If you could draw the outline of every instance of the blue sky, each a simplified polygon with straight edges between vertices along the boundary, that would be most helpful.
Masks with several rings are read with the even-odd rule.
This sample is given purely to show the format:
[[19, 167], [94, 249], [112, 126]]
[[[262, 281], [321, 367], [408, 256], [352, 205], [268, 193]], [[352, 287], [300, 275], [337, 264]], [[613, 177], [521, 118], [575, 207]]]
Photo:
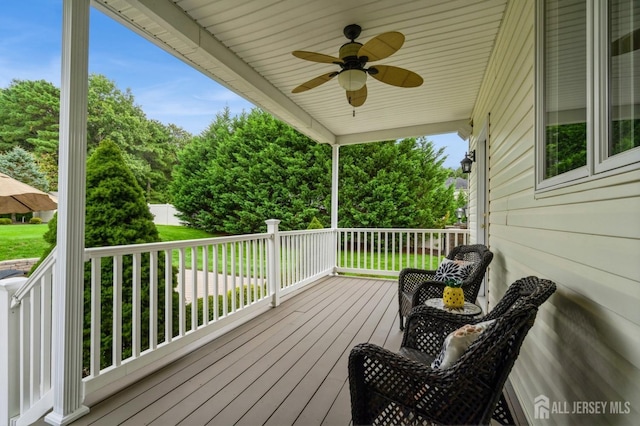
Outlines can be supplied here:
[[[250, 110], [254, 105], [215, 82], [93, 8], [91, 14], [89, 72], [104, 75], [115, 83], [120, 90], [131, 89], [136, 102], [148, 117], [166, 123], [173, 123], [194, 134], [202, 132], [223, 108], [229, 107], [232, 114]], [[26, 80], [46, 80], [60, 87], [60, 65], [62, 0], [11, 0], [3, 2], [0, 18], [0, 88], [6, 88], [13, 79]], [[448, 167], [457, 168], [467, 149], [467, 143], [454, 134], [428, 137], [439, 147], [445, 145], [448, 158], [444, 164]]]

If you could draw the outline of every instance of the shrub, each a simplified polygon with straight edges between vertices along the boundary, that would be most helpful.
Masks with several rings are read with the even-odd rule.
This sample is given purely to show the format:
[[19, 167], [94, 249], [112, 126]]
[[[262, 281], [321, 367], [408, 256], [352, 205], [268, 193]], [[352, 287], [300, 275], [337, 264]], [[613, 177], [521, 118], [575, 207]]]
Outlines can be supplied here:
[[0, 225], [10, 225], [12, 224], [12, 220], [9, 218], [0, 218]]
[[323, 229], [324, 227], [317, 217], [313, 217], [313, 218], [307, 228], [308, 230], [317, 229]]
[[33, 217], [29, 220], [29, 224], [42, 224], [43, 222], [41, 218], [39, 217]]

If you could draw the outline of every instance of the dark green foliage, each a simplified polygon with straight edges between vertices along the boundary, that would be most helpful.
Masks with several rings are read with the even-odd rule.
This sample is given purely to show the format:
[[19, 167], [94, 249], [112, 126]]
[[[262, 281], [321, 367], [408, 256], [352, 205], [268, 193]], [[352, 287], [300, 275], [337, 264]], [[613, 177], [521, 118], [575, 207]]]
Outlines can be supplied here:
[[636, 147], [640, 146], [640, 119], [631, 119], [629, 120], [618, 120], [612, 122], [610, 150], [610, 155], [618, 154]]
[[55, 191], [57, 184], [58, 142], [59, 120], [59, 102], [60, 94], [59, 89], [44, 80], [32, 81], [13, 80], [7, 89], [0, 89], [0, 153], [7, 152], [16, 147], [22, 148], [35, 156], [41, 170], [46, 173], [47, 180]]
[[325, 145], [319, 145], [261, 110], [256, 109], [239, 117], [230, 118], [228, 111], [218, 115], [208, 130], [180, 153], [180, 163], [174, 174], [173, 191], [174, 204], [181, 213], [180, 218], [195, 227], [216, 233], [240, 234], [264, 231], [266, 219], [276, 218], [281, 220], [281, 229], [304, 229], [315, 215], [328, 215], [330, 179], [330, 148]]
[[546, 141], [545, 172], [545, 178], [549, 178], [581, 167], [587, 165], [587, 128], [586, 123], [576, 123], [574, 124], [552, 125], [546, 126]]
[[[281, 230], [305, 229], [314, 217], [325, 223], [330, 223], [331, 151], [328, 146], [316, 143], [261, 110], [255, 109], [248, 114], [231, 118], [228, 111], [218, 115], [208, 130], [180, 153], [180, 164], [176, 167], [172, 189], [175, 207], [180, 211], [180, 218], [192, 226], [214, 233], [250, 233], [264, 231], [267, 218], [281, 219]], [[339, 219], [341, 227], [442, 227], [448, 211], [453, 210], [453, 189], [443, 185], [449, 173], [443, 166], [443, 150], [435, 150], [432, 143], [422, 138], [342, 147], [340, 151]]]
[[410, 138], [396, 142], [392, 141], [369, 144], [347, 146], [340, 150], [340, 198], [339, 227], [376, 227], [423, 228], [442, 227], [444, 218], [453, 206], [453, 188], [444, 185], [449, 172], [441, 165], [444, 161], [443, 149], [435, 150], [432, 143], [424, 138]]
[[[157, 231], [143, 193], [135, 178], [124, 162], [120, 151], [115, 143], [105, 139], [89, 159], [87, 165], [87, 185], [85, 247], [96, 247], [148, 243], [160, 241]], [[110, 259], [102, 261], [102, 366], [109, 365], [111, 361], [112, 341], [112, 323], [106, 319], [112, 318], [113, 302], [113, 265]], [[123, 359], [131, 355], [132, 333], [133, 263], [132, 256], [126, 256], [122, 259], [123, 281], [122, 287], [123, 347]], [[141, 340], [142, 350], [149, 348], [149, 254], [143, 254], [141, 258]], [[159, 341], [164, 341], [164, 253], [158, 253], [158, 307], [157, 333]], [[85, 322], [88, 326], [91, 320], [90, 297], [90, 268], [87, 264], [85, 272]], [[88, 328], [85, 328], [85, 354], [88, 348]], [[178, 298], [177, 293], [173, 291], [173, 306], [177, 308]], [[177, 332], [177, 321], [174, 321], [174, 332]]]
[[[89, 159], [87, 166], [87, 178], [85, 244], [86, 248], [148, 243], [161, 241], [145, 200], [143, 192], [133, 175], [124, 162], [119, 149], [114, 142], [104, 140]], [[101, 347], [101, 368], [110, 365], [112, 361], [113, 275], [113, 260], [110, 258], [101, 260], [101, 328], [102, 332]], [[133, 260], [132, 256], [122, 256], [122, 334], [123, 358], [129, 357], [132, 352], [132, 328]], [[150, 301], [149, 268], [150, 256], [146, 253], [140, 257], [141, 309], [141, 351], [149, 347], [149, 311]], [[91, 271], [88, 262], [85, 266], [84, 317], [84, 355], [83, 364], [86, 368], [89, 364], [91, 312]], [[165, 338], [164, 333], [165, 312], [164, 307], [165, 290], [164, 273], [164, 252], [158, 254], [158, 316], [157, 327], [158, 341], [162, 342]], [[54, 248], [57, 237], [57, 215], [48, 224], [49, 228], [43, 238], [51, 244], [43, 258]], [[178, 294], [173, 290], [172, 303], [177, 314]], [[173, 333], [177, 335], [178, 321], [176, 316], [172, 319]]]
[[[154, 120], [149, 120], [139, 106], [135, 104], [133, 96], [129, 90], [122, 92], [116, 87], [115, 83], [100, 75], [90, 75], [88, 85], [87, 147], [89, 153], [93, 152], [102, 140], [109, 139], [115, 142], [122, 151], [123, 159], [144, 191], [147, 201], [161, 203], [170, 202], [168, 188], [172, 169], [177, 160], [177, 151], [187, 144], [191, 137], [189, 133], [172, 124], [166, 125]], [[39, 168], [46, 176], [52, 190], [57, 190], [60, 91], [50, 83], [43, 81], [26, 81], [14, 80], [7, 89], [0, 89], [0, 154], [19, 146], [34, 155]]]
[[38, 167], [32, 154], [18, 146], [16, 146], [5, 154], [0, 154], [0, 172], [8, 175], [13, 178], [45, 192], [49, 192], [49, 183], [46, 176]]

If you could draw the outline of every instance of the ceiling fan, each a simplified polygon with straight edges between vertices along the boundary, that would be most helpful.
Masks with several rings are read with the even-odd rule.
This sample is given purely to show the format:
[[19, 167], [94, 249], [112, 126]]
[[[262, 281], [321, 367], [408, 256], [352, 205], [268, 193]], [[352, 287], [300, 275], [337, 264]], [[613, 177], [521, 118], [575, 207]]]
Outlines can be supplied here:
[[338, 82], [345, 89], [348, 102], [354, 107], [362, 106], [367, 98], [367, 74], [386, 84], [401, 87], [418, 87], [423, 83], [423, 79], [416, 73], [403, 68], [386, 65], [376, 65], [365, 68], [367, 62], [377, 61], [388, 57], [398, 51], [406, 39], [401, 32], [388, 32], [380, 34], [364, 44], [354, 41], [361, 34], [361, 26], [352, 23], [344, 28], [344, 36], [351, 41], [339, 47], [339, 57], [305, 51], [293, 51], [292, 54], [298, 58], [314, 62], [335, 64], [340, 66], [340, 70], [327, 73], [306, 82], [293, 89], [291, 93], [300, 93], [314, 88], [338, 76]]

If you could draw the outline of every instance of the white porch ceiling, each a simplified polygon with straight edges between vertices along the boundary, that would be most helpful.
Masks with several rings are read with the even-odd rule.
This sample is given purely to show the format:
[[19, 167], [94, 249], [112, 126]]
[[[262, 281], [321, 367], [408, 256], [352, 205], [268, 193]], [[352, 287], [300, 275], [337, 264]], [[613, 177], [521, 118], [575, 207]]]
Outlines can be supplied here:
[[[278, 117], [319, 142], [341, 145], [457, 131], [469, 121], [505, 9], [507, 0], [252, 0], [93, 0], [94, 6], [256, 105]], [[347, 41], [343, 34], [343, 27], [355, 23], [362, 27], [362, 35], [356, 40], [363, 43], [382, 32], [401, 31], [406, 37], [404, 46], [392, 56], [374, 63], [408, 68], [422, 76], [425, 84], [417, 88], [400, 88], [384, 84], [372, 78], [367, 79], [368, 99], [364, 105], [353, 110], [336, 78], [307, 92], [292, 95], [291, 90], [300, 84], [322, 74], [339, 69], [336, 65], [304, 61], [291, 55], [292, 50], [305, 50], [338, 56], [338, 48]]]

